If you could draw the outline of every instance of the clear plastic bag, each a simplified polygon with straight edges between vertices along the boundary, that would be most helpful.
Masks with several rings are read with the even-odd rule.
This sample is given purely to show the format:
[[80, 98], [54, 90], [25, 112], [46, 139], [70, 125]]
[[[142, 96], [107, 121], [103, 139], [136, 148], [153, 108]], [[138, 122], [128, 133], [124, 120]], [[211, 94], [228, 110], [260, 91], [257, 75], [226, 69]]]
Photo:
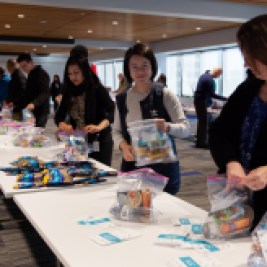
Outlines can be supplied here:
[[252, 243], [251, 254], [249, 255], [247, 265], [250, 267], [267, 267], [267, 263], [266, 259], [267, 255], [267, 213], [265, 213], [261, 220], [252, 233]]
[[118, 177], [118, 184], [117, 197], [116, 204], [110, 209], [110, 213], [116, 218], [122, 220], [138, 222], [147, 223], [151, 223], [156, 221], [156, 215], [153, 209], [153, 200], [156, 195], [163, 190], [168, 181], [168, 178], [160, 175], [155, 172], [151, 169], [147, 168], [137, 170], [120, 174]]
[[14, 146], [25, 147], [37, 147], [35, 148], [45, 147], [49, 146], [50, 142], [50, 138], [45, 135], [45, 132], [43, 128], [33, 127], [34, 126], [29, 126], [27, 127], [22, 127], [18, 129], [18, 131], [14, 134], [13, 143]]
[[206, 238], [215, 239], [226, 239], [230, 238], [239, 237], [243, 235], [247, 235], [253, 219], [253, 213], [252, 209], [248, 204], [248, 199], [249, 195], [247, 189], [237, 189], [233, 187], [232, 188], [233, 184], [228, 184], [226, 177], [220, 176], [210, 176], [207, 181], [209, 197], [211, 205], [211, 210], [208, 216], [206, 221], [203, 226], [203, 233]]
[[58, 139], [64, 142], [66, 147], [65, 148], [63, 152], [59, 153], [56, 157], [58, 161], [77, 161], [86, 160], [88, 157], [89, 149], [87, 139], [87, 134], [83, 131], [79, 130], [75, 131], [71, 134], [68, 133], [63, 131], [60, 131], [57, 133]]
[[159, 131], [155, 123], [154, 119], [146, 120], [129, 123], [129, 127], [128, 130], [131, 136], [131, 137], [136, 159], [136, 166], [143, 166], [151, 164], [172, 162], [178, 159], [176, 156], [173, 149], [172, 143], [168, 134]]

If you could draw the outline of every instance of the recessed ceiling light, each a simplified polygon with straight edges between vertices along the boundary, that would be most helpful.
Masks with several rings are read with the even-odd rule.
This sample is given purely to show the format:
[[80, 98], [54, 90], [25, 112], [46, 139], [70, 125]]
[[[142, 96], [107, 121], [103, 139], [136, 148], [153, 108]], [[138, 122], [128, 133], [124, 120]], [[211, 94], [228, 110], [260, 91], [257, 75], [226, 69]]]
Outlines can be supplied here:
[[163, 34], [162, 37], [163, 38], [167, 38], [167, 34]]
[[93, 33], [93, 30], [92, 29], [88, 29], [88, 33]]
[[9, 29], [10, 27], [11, 29], [11, 25], [9, 24], [5, 24], [5, 28]]
[[41, 20], [40, 23], [42, 24], [46, 24], [48, 22], [45, 20]]
[[46, 48], [47, 46], [48, 45], [43, 45], [43, 48]]
[[73, 39], [75, 37], [72, 36], [68, 36], [68, 39]]
[[138, 43], [140, 43], [142, 41], [138, 39], [138, 40], [135, 41]]
[[117, 21], [112, 21], [112, 25], [116, 26], [117, 25], [120, 23]]
[[37, 51], [37, 49], [35, 48], [33, 48], [33, 51]]
[[18, 16], [17, 14], [18, 18], [22, 19], [26, 17], [25, 16], [24, 14], [18, 14]]
[[201, 29], [203, 28], [199, 27], [194, 28], [198, 31], [203, 30]]
[[103, 50], [103, 47], [98, 48], [101, 50]]

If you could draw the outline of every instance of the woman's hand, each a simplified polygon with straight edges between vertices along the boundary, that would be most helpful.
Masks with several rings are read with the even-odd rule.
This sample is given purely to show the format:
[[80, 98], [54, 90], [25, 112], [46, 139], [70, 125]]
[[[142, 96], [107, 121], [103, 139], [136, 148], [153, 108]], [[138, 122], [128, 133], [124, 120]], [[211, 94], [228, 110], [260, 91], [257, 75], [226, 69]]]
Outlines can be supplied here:
[[261, 166], [263, 167], [259, 167], [253, 170], [245, 177], [244, 182], [245, 185], [252, 190], [255, 191], [259, 190], [264, 189], [267, 184], [267, 166]]
[[159, 130], [159, 131], [168, 133], [170, 129], [170, 125], [169, 123], [164, 120], [166, 119], [156, 119], [155, 124], [156, 122], [156, 125]]
[[230, 192], [233, 188], [243, 189], [244, 187], [244, 180], [246, 176], [245, 172], [243, 168], [240, 163], [236, 161], [232, 161], [227, 164], [227, 183], [228, 183], [227, 187]]
[[122, 152], [122, 155], [125, 161], [134, 161], [135, 159], [134, 155], [134, 151], [133, 147], [126, 142], [127, 141], [122, 141], [119, 146]]
[[102, 130], [100, 126], [99, 125], [89, 124], [91, 125], [86, 125], [83, 130], [87, 133], [93, 134], [96, 133], [100, 132]]
[[73, 129], [72, 125], [68, 124], [64, 122], [60, 122], [62, 123], [59, 123], [59, 128], [60, 130], [71, 134], [73, 133]]

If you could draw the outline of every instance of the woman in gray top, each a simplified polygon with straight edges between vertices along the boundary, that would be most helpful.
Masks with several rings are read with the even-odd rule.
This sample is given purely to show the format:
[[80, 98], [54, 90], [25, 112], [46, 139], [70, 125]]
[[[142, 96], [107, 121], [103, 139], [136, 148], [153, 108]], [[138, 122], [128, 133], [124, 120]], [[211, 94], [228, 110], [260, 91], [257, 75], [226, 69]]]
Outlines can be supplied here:
[[[117, 105], [115, 115], [115, 120], [113, 130], [113, 137], [115, 145], [122, 151], [122, 162], [121, 171], [129, 171], [136, 168], [134, 160], [135, 158], [130, 136], [127, 130], [128, 123], [139, 120], [157, 118], [156, 123], [159, 130], [167, 133], [171, 136], [174, 149], [176, 153], [175, 145], [172, 137], [179, 137], [183, 138], [189, 136], [189, 124], [185, 117], [178, 97], [161, 84], [155, 83], [153, 81], [157, 72], [157, 63], [153, 52], [149, 47], [144, 44], [138, 43], [127, 50], [124, 60], [124, 73], [129, 83], [135, 84], [126, 92], [117, 96]], [[176, 194], [179, 190], [180, 181], [179, 164], [178, 159], [176, 162], [168, 163], [161, 163], [148, 165], [157, 172], [170, 178], [165, 190], [171, 194]]]

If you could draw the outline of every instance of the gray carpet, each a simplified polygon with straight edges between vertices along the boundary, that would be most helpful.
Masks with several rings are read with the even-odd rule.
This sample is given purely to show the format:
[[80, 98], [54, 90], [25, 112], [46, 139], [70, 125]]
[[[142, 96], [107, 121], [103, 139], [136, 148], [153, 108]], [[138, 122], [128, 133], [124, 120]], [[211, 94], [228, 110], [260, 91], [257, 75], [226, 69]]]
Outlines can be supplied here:
[[[38, 234], [20, 211], [13, 201], [4, 199], [2, 192], [0, 192], [0, 267], [52, 267], [56, 266], [56, 261], [54, 255], [46, 245]], [[208, 150], [200, 149], [196, 149], [192, 147], [192, 140], [177, 140], [177, 145], [182, 173], [194, 172], [199, 173], [188, 176], [182, 176], [181, 185], [181, 189], [177, 196], [197, 206], [207, 210], [209, 209], [209, 204], [207, 196], [206, 183], [206, 176], [216, 173], [216, 168], [211, 158]], [[119, 169], [120, 161], [121, 156], [119, 150], [114, 150], [112, 166], [117, 169]], [[53, 132], [55, 131], [55, 127], [51, 118], [47, 127], [48, 131]]]

